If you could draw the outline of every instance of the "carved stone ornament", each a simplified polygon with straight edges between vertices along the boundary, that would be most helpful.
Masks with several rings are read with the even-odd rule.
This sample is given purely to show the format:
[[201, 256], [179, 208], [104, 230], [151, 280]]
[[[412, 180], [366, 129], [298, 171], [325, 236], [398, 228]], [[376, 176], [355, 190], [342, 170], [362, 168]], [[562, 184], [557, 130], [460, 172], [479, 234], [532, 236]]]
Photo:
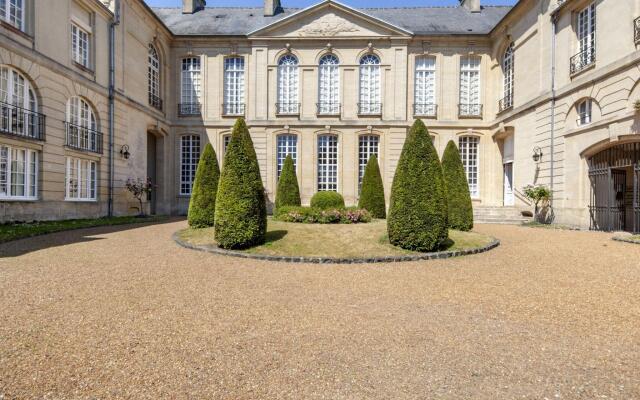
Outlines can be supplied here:
[[308, 25], [302, 28], [298, 33], [299, 36], [335, 36], [346, 33], [360, 32], [361, 30], [358, 26], [345, 19], [333, 14], [326, 14], [312, 22]]

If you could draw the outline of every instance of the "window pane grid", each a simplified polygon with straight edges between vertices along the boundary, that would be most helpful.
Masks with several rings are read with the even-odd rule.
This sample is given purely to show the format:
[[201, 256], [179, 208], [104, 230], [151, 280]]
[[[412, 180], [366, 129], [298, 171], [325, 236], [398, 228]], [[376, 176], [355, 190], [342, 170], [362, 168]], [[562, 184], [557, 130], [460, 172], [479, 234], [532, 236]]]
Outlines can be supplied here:
[[180, 110], [185, 114], [195, 114], [200, 111], [198, 107], [193, 106], [200, 104], [201, 90], [201, 73], [200, 58], [186, 58], [182, 60], [181, 79], [181, 103], [185, 106]]
[[224, 113], [228, 115], [237, 115], [244, 114], [244, 92], [245, 88], [244, 71], [244, 58], [240, 57], [230, 57], [225, 59], [224, 71]]
[[89, 68], [89, 34], [85, 31], [76, 25], [72, 25], [72, 50], [73, 60], [79, 64], [85, 67]]
[[318, 112], [321, 114], [338, 114], [340, 110], [340, 94], [339, 59], [333, 55], [326, 55], [321, 58], [319, 65], [319, 97]]
[[416, 60], [415, 83], [415, 93], [414, 98], [416, 115], [435, 115], [435, 106], [436, 102], [435, 95], [435, 67], [435, 58], [431, 57], [418, 57]]
[[361, 185], [367, 163], [372, 155], [378, 156], [379, 140], [379, 136], [375, 135], [362, 135], [359, 139], [359, 185]]
[[365, 55], [360, 62], [360, 91], [359, 95], [360, 103], [359, 112], [363, 114], [377, 114], [381, 113], [381, 95], [380, 70], [380, 59], [374, 55]]
[[287, 155], [291, 155], [294, 166], [294, 170], [297, 166], [297, 135], [279, 135], [277, 138], [277, 178], [279, 179]]
[[503, 60], [503, 71], [504, 75], [503, 84], [503, 94], [505, 102], [505, 106], [509, 108], [512, 104], [512, 101], [514, 89], [514, 47], [512, 42], [505, 52]]
[[37, 199], [37, 179], [38, 153], [33, 150], [0, 145], [0, 199], [17, 200], [33, 200]]
[[278, 108], [277, 112], [283, 114], [296, 114], [299, 112], [298, 101], [298, 88], [299, 80], [298, 61], [296, 57], [288, 54], [281, 57], [278, 64]]
[[25, 12], [23, 0], [0, 0], [0, 19], [1, 19], [19, 29], [22, 30], [24, 29], [24, 12]]
[[470, 136], [459, 137], [459, 150], [463, 165], [467, 178], [471, 197], [475, 198], [479, 197], [478, 175], [479, 155], [478, 151], [479, 145], [479, 138]]
[[196, 135], [181, 136], [180, 148], [181, 156], [180, 162], [181, 164], [180, 187], [180, 195], [190, 195], [191, 193], [193, 181], [194, 180], [200, 155], [200, 137]]
[[318, 191], [338, 191], [338, 137], [334, 135], [319, 135], [318, 140]]
[[97, 163], [94, 161], [71, 157], [67, 157], [66, 199], [80, 201], [93, 201], [97, 199]]

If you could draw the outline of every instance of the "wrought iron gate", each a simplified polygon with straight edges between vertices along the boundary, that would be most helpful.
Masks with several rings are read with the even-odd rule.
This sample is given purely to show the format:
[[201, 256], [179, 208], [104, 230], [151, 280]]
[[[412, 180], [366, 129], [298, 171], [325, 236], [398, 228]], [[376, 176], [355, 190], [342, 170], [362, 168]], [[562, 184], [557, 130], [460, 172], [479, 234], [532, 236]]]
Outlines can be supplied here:
[[626, 172], [623, 170], [615, 170], [611, 168], [597, 168], [589, 171], [589, 176], [591, 184], [591, 199], [589, 208], [590, 212], [592, 230], [611, 231], [618, 231], [625, 230], [626, 211], [625, 206], [626, 178]]
[[640, 233], [640, 164], [634, 164], [634, 172], [633, 185], [634, 183], [633, 192], [633, 233]]

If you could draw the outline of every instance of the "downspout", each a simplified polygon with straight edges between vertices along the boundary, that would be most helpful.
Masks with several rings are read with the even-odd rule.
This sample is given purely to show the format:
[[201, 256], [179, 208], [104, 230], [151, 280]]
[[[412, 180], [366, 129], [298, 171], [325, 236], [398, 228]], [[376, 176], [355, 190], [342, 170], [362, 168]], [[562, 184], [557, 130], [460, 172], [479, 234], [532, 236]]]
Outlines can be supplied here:
[[108, 216], [113, 217], [114, 177], [114, 135], [115, 113], [115, 48], [116, 28], [120, 22], [120, 0], [114, 0], [114, 16], [109, 28], [109, 87], [108, 140], [108, 172], [109, 176], [108, 181]]
[[555, 49], [556, 45], [557, 17], [557, 13], [552, 14], [552, 27], [551, 50], [551, 110], [550, 133], [550, 191], [551, 193], [550, 206], [553, 206], [554, 194], [554, 178], [555, 146], [554, 140], [555, 138], [555, 117], [556, 95], [555, 81], [556, 69], [556, 53]]

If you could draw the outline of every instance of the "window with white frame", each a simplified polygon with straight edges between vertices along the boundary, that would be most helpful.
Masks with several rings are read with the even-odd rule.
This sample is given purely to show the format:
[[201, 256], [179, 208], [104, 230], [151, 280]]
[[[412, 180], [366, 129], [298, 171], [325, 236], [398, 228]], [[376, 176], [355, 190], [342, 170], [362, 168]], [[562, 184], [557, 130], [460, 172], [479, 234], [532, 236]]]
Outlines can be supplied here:
[[478, 184], [479, 174], [479, 138], [474, 136], [463, 136], [459, 138], [459, 150], [461, 158], [466, 175], [469, 187], [471, 197], [475, 198], [479, 198], [479, 188]]
[[359, 181], [358, 181], [361, 186], [365, 170], [370, 157], [374, 155], [378, 158], [379, 152], [379, 136], [375, 135], [361, 135], [359, 138]]
[[578, 119], [578, 125], [586, 125], [591, 123], [592, 119], [592, 99], [585, 99], [578, 104], [577, 109], [579, 118]]
[[293, 161], [294, 169], [296, 168], [297, 164], [297, 135], [289, 134], [277, 135], [277, 178], [279, 179], [285, 160], [288, 155], [291, 155]]
[[278, 96], [277, 113], [282, 114], [299, 114], [299, 103], [298, 99], [299, 93], [299, 79], [298, 60], [293, 54], [286, 54], [279, 59], [278, 66], [278, 88], [277, 92]]
[[0, 20], [2, 20], [21, 30], [24, 30], [25, 12], [25, 6], [24, 4], [25, 0], [0, 0]]
[[151, 44], [149, 44], [148, 51], [148, 84], [149, 104], [155, 108], [161, 110], [162, 108], [162, 103], [160, 95], [160, 60], [156, 48]]
[[359, 114], [380, 114], [382, 111], [381, 96], [381, 83], [380, 58], [373, 54], [367, 54], [360, 59], [360, 76], [359, 99]]
[[182, 59], [181, 72], [181, 101], [179, 110], [181, 115], [196, 115], [200, 114], [201, 82], [201, 65], [200, 58], [192, 57]]
[[66, 168], [66, 200], [71, 201], [95, 201], [97, 198], [97, 164], [94, 160], [89, 160], [72, 157], [67, 157]]
[[97, 130], [96, 118], [91, 105], [81, 97], [76, 96], [69, 99], [67, 106], [67, 123], [66, 140], [65, 144], [70, 147], [83, 150], [100, 153], [102, 152], [102, 136]]
[[595, 53], [596, 16], [596, 8], [595, 1], [578, 13], [577, 20], [577, 35], [579, 48], [579, 52], [585, 54]]
[[6, 145], [0, 145], [0, 200], [33, 200], [37, 199], [38, 193], [38, 152], [34, 150]]
[[317, 189], [319, 191], [338, 191], [338, 137], [335, 135], [318, 135], [318, 145], [317, 154], [318, 160], [317, 164], [318, 168]]
[[503, 69], [503, 97], [502, 102], [500, 106], [501, 110], [509, 108], [513, 105], [514, 83], [514, 46], [512, 42], [507, 48], [503, 56], [503, 61], [502, 65]]
[[227, 150], [229, 144], [231, 140], [231, 134], [227, 134], [223, 136], [223, 154], [225, 154]]
[[72, 45], [72, 59], [77, 63], [87, 68], [90, 68], [89, 49], [90, 43], [89, 38], [90, 36], [88, 32], [77, 25], [72, 23], [71, 27]]
[[340, 113], [340, 83], [339, 60], [334, 54], [327, 54], [320, 59], [319, 64], [319, 86], [318, 109], [318, 114], [327, 114], [334, 115]]
[[245, 97], [245, 82], [244, 61], [244, 57], [227, 57], [224, 61], [224, 115], [243, 115], [245, 112], [244, 95]]
[[469, 56], [471, 57], [462, 57], [460, 64], [460, 85], [459, 102], [459, 116], [481, 116], [480, 87], [480, 74], [481, 58], [479, 57]]
[[29, 81], [20, 73], [15, 69], [5, 66], [0, 66], [0, 131], [19, 136], [24, 136], [32, 138], [40, 138], [41, 120], [42, 117], [37, 114], [37, 103], [35, 93]]
[[435, 57], [425, 56], [416, 57], [415, 68], [415, 82], [414, 105], [414, 114], [420, 116], [436, 116], [436, 81], [435, 77], [436, 69], [436, 61]]
[[200, 156], [200, 135], [186, 135], [180, 137], [180, 163], [181, 167], [180, 184], [180, 195], [190, 195]]

